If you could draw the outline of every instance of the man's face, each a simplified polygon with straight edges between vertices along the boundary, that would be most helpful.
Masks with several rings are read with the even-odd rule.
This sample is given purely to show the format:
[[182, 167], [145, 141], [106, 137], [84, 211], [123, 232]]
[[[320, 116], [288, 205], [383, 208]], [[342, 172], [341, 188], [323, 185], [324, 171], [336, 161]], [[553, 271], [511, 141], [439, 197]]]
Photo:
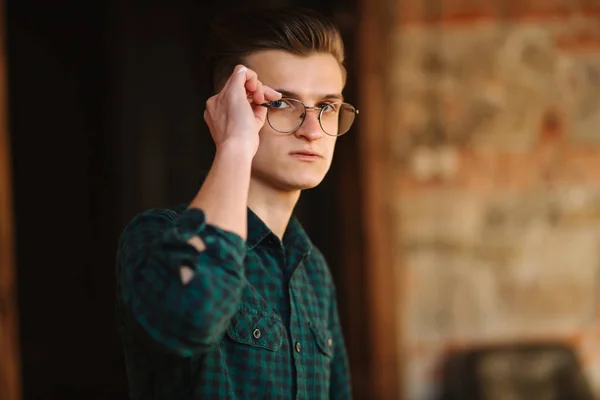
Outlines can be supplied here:
[[[319, 111], [309, 110], [302, 125], [292, 133], [286, 134], [275, 131], [267, 121], [260, 132], [260, 143], [252, 165], [252, 179], [280, 190], [287, 191], [303, 190], [317, 186], [322, 180], [330, 167], [335, 147], [336, 137], [325, 134], [318, 121]], [[259, 80], [265, 85], [282, 92], [284, 98], [292, 98], [300, 101], [309, 107], [340, 101], [344, 80], [341, 67], [332, 55], [319, 53], [304, 57], [277, 50], [266, 50], [251, 54], [246, 59], [247, 66], [257, 72]], [[302, 153], [313, 153], [318, 156], [307, 156]]]

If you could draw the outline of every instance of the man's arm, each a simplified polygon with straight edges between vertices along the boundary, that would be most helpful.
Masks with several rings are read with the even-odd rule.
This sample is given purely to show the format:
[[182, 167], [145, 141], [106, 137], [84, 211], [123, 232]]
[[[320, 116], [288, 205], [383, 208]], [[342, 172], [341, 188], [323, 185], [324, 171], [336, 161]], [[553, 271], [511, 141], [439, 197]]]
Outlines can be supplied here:
[[203, 209], [208, 223], [232, 232], [245, 239], [247, 234], [247, 204], [252, 160], [258, 148], [259, 142], [259, 132], [266, 120], [266, 108], [258, 106], [268, 100], [278, 100], [282, 95], [271, 88], [262, 85], [255, 72], [243, 66], [238, 65], [220, 93], [207, 100], [204, 117], [217, 148], [215, 159], [203, 185], [190, 207]]
[[352, 398], [351, 391], [351, 386], [348, 357], [339, 318], [339, 314], [337, 306], [336, 293], [334, 288], [332, 295], [330, 310], [330, 329], [332, 333], [332, 337], [334, 342], [334, 356], [332, 362], [330, 389], [330, 399], [343, 400], [347, 400]]
[[264, 107], [254, 106], [248, 101], [249, 96], [257, 104], [262, 104], [266, 99], [275, 100], [282, 96], [258, 81], [256, 73], [242, 66], [237, 66], [221, 92], [208, 100], [204, 117], [217, 148], [215, 159], [203, 185], [187, 210], [181, 216], [167, 211], [152, 211], [141, 214], [128, 225], [120, 238], [118, 257], [118, 289], [128, 328], [170, 352], [186, 356], [198, 353], [218, 342], [238, 307], [244, 282], [243, 269], [247, 231], [247, 201], [252, 160], [258, 147], [258, 133], [267, 116]]

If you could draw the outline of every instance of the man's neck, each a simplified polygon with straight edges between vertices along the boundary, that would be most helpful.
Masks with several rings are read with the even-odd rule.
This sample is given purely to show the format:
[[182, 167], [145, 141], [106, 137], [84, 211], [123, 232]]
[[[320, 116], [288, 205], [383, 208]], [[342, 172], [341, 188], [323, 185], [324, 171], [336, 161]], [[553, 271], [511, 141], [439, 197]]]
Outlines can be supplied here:
[[282, 239], [292, 214], [294, 208], [300, 196], [300, 190], [290, 192], [278, 190], [257, 179], [251, 179], [248, 198], [248, 206], [266, 225], [276, 236]]

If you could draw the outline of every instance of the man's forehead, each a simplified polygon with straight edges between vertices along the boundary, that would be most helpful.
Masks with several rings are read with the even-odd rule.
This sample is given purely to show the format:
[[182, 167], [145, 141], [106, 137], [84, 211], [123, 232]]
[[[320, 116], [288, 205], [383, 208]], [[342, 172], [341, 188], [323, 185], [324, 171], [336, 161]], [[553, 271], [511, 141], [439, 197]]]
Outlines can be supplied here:
[[338, 90], [339, 91], [308, 90], [304, 89], [298, 90], [294, 90], [290, 88], [283, 87], [279, 87], [275, 86], [274, 89], [281, 93], [283, 97], [288, 97], [297, 99], [302, 100], [318, 100], [323, 99], [340, 100], [344, 99], [342, 92]]
[[273, 88], [285, 90], [306, 97], [324, 96], [331, 94], [341, 94], [344, 84], [342, 68], [331, 54], [315, 54], [307, 56], [299, 56], [284, 51], [268, 50], [254, 53], [248, 56], [246, 60], [249, 67], [257, 72], [259, 81]]

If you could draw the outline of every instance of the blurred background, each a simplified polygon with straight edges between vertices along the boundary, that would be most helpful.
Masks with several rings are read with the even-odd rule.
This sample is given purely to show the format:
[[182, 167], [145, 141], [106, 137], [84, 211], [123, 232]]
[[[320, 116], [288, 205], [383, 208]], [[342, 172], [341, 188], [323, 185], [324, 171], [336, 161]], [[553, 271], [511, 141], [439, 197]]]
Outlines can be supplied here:
[[[304, 193], [296, 211], [310, 236], [328, 259], [338, 288], [341, 316], [350, 358], [356, 399], [590, 399], [600, 395], [600, 79], [600, 0], [340, 0], [320, 1], [279, 0], [321, 11], [338, 22], [345, 38], [349, 79], [345, 97], [362, 111], [353, 130], [339, 140], [331, 172], [320, 187]], [[214, 149], [201, 115], [210, 94], [204, 57], [208, 24], [217, 12], [247, 2], [157, 1], [11, 1], [1, 2], [0, 85], [0, 400], [37, 399], [127, 399], [123, 356], [114, 321], [114, 266], [117, 237], [127, 221], [144, 209], [188, 201], [197, 193], [199, 175], [210, 166]]]

